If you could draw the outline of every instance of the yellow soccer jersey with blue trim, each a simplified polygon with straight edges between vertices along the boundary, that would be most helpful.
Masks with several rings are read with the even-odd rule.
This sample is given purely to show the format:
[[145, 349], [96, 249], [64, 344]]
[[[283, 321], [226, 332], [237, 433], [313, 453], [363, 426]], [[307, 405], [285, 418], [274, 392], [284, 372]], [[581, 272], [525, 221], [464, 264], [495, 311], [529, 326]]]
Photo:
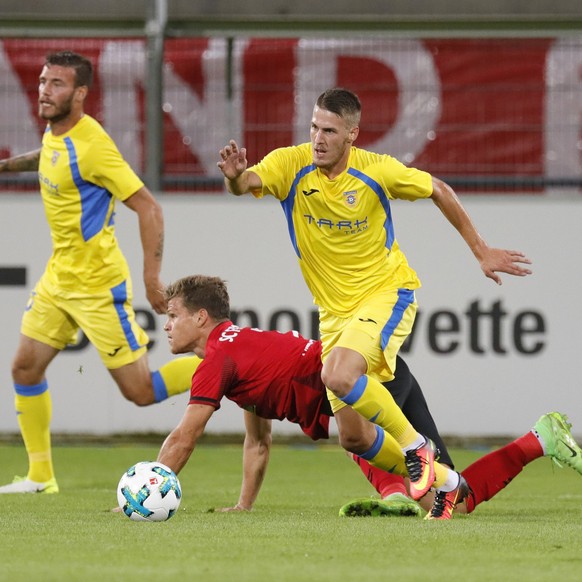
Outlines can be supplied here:
[[55, 137], [48, 127], [43, 137], [39, 168], [39, 179], [42, 198], [52, 238], [52, 254], [47, 266], [46, 273], [53, 284], [65, 290], [96, 291], [114, 287], [129, 276], [128, 266], [115, 238], [114, 219], [115, 199], [124, 200], [139, 190], [144, 184], [124, 160], [113, 141], [97, 121], [85, 114], [78, 123], [67, 133]]
[[411, 200], [429, 197], [432, 193], [432, 180], [430, 174], [408, 167], [391, 157], [352, 147], [346, 171], [331, 181], [312, 162], [311, 143], [277, 149], [249, 169], [262, 179], [262, 191], [252, 193], [259, 198], [269, 193], [281, 202], [287, 220], [290, 236], [305, 280], [314, 298], [315, 303], [336, 316], [347, 317], [369, 298], [385, 290], [400, 288], [417, 289], [421, 284], [415, 272], [409, 265], [396, 240], [389, 201], [397, 198]]

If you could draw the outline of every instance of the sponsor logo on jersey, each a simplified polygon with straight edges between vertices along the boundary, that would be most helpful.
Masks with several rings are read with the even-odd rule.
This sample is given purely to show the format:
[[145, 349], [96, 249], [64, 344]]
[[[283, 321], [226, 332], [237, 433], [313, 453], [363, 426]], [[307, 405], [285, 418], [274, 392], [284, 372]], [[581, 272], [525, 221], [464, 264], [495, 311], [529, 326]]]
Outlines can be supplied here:
[[305, 214], [304, 217], [309, 225], [314, 225], [320, 228], [331, 230], [337, 230], [346, 234], [356, 234], [364, 231], [368, 229], [368, 219], [367, 217], [350, 220], [333, 220], [325, 218], [316, 218], [309, 214]]
[[48, 192], [53, 195], [59, 195], [59, 184], [51, 182], [51, 180], [40, 172], [38, 172], [39, 182], [44, 185]]

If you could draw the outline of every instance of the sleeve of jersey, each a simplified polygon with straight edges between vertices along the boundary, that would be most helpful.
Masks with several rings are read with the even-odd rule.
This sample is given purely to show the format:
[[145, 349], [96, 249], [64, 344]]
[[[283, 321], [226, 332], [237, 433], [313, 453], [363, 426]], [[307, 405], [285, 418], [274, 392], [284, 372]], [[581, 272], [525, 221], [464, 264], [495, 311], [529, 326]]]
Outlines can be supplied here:
[[89, 153], [86, 157], [90, 162], [89, 174], [92, 182], [104, 188], [120, 201], [124, 201], [144, 186], [143, 182], [135, 173], [122, 156], [112, 139], [105, 134], [93, 142]]
[[384, 156], [383, 164], [387, 164], [387, 169], [385, 182], [391, 198], [396, 198], [413, 201], [414, 200], [427, 198], [432, 195], [432, 176], [428, 173], [415, 168], [406, 166], [394, 158], [388, 155]]
[[283, 200], [288, 194], [290, 185], [289, 176], [294, 176], [293, 168], [297, 165], [297, 161], [296, 148], [290, 147], [275, 149], [268, 154], [257, 164], [247, 169], [256, 174], [261, 179], [262, 185], [262, 189], [252, 190], [251, 194], [257, 198], [261, 198], [266, 195], [271, 195], [279, 200]]
[[214, 358], [207, 358], [202, 361], [196, 370], [193, 376], [189, 404], [199, 404], [213, 406], [217, 411], [220, 407], [220, 401], [223, 395], [223, 390], [222, 386], [225, 380], [222, 373], [222, 366], [221, 362]]

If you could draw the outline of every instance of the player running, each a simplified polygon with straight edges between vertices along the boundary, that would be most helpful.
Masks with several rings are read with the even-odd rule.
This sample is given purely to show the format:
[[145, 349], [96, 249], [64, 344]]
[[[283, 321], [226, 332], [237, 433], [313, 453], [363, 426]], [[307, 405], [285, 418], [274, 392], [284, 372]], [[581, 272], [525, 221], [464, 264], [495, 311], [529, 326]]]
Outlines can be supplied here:
[[[478, 261], [485, 275], [501, 285], [498, 271], [522, 277], [532, 272], [518, 263], [530, 263], [523, 253], [490, 247], [480, 235], [454, 192], [447, 184], [425, 172], [405, 166], [390, 156], [370, 152], [353, 146], [359, 134], [361, 105], [357, 95], [345, 89], [336, 88], [323, 92], [316, 101], [311, 120], [310, 143], [275, 149], [257, 164], [247, 168], [246, 150], [233, 141], [220, 150], [219, 168], [223, 173], [228, 191], [236, 195], [251, 193], [257, 198], [270, 194], [280, 201], [287, 220], [289, 233], [304, 278], [319, 309], [323, 364], [322, 375], [337, 423], [341, 440], [349, 441], [361, 434], [365, 420], [377, 424], [377, 436], [368, 450], [358, 452], [374, 464], [383, 466], [395, 440], [404, 452], [414, 498], [421, 498], [434, 483], [439, 491], [462, 497], [465, 486], [461, 476], [434, 461], [434, 447], [406, 418], [381, 383], [394, 377], [397, 352], [411, 331], [417, 308], [415, 292], [421, 283], [397, 244], [390, 206], [391, 199], [412, 200], [430, 198], [461, 235]], [[346, 410], [355, 410], [361, 417], [348, 414]]]
[[114, 220], [115, 200], [120, 201], [137, 214], [143, 252], [143, 275], [146, 295], [155, 312], [164, 313], [166, 308], [160, 277], [164, 235], [162, 209], [151, 193], [125, 161], [112, 140], [97, 121], [84, 113], [83, 106], [93, 79], [92, 62], [80, 55], [66, 51], [48, 55], [39, 78], [38, 113], [48, 124], [39, 150], [0, 161], [0, 171], [38, 171], [41, 194], [52, 238], [52, 253], [44, 273], [32, 292], [22, 318], [20, 339], [12, 366], [16, 411], [29, 462], [28, 475], [0, 488], [0, 493], [57, 493], [59, 489], [53, 469], [50, 434], [51, 400], [45, 372], [55, 356], [69, 344], [76, 343], [79, 327], [95, 347], [124, 397], [141, 407], [188, 390], [194, 367], [194, 358], [176, 359], [152, 373], [149, 369], [147, 354], [148, 335], [136, 322], [132, 301], [132, 284], [128, 267], [115, 235]]

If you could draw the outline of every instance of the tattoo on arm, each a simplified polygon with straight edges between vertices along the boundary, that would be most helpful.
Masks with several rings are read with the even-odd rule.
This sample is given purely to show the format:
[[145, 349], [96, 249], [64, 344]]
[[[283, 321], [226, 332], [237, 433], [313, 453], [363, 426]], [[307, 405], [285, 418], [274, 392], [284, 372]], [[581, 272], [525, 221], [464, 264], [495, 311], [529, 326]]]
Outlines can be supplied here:
[[156, 247], [155, 255], [156, 259], [157, 259], [161, 261], [163, 257], [164, 238], [164, 234], [162, 233], [161, 232], [159, 243], [157, 249]]
[[11, 172], [34, 171], [39, 169], [40, 149], [34, 151], [5, 159], [0, 161], [0, 171], [7, 172]]

